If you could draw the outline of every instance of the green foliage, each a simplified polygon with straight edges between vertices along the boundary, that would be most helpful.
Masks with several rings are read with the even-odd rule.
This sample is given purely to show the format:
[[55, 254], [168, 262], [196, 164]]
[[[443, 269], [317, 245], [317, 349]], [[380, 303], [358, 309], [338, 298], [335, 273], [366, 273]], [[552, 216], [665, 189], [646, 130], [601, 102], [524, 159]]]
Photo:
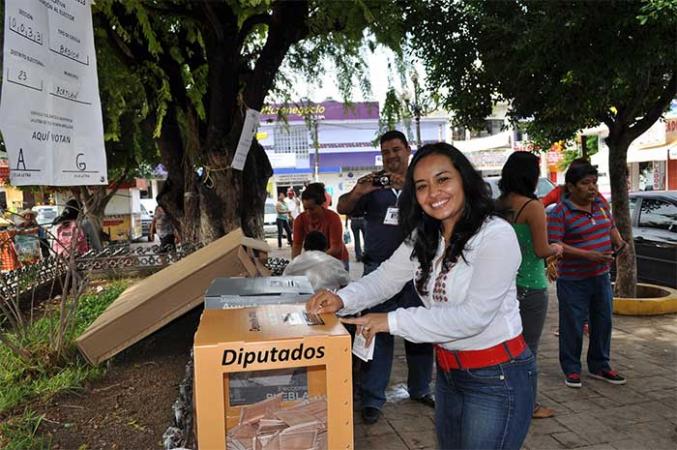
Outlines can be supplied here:
[[37, 430], [44, 418], [44, 415], [39, 415], [29, 409], [25, 409], [22, 414], [11, 418], [3, 422], [0, 422], [0, 448], [7, 450], [24, 450], [28, 449], [35, 450], [50, 449], [49, 440], [37, 435]]
[[59, 326], [59, 310], [48, 310], [41, 318], [30, 324], [26, 334], [20, 343], [21, 347], [32, 356], [28, 362], [13, 353], [5, 346], [0, 346], [0, 383], [3, 387], [0, 391], [0, 414], [6, 413], [10, 410], [36, 397], [47, 398], [66, 390], [77, 389], [87, 380], [102, 374], [104, 369], [97, 367], [91, 367], [79, 357], [74, 345], [74, 339], [85, 330], [126, 287], [126, 282], [117, 281], [108, 286], [100, 293], [85, 294], [81, 297], [73, 327], [67, 337], [67, 347], [63, 358], [57, 358], [49, 349], [50, 337]]
[[[658, 18], [663, 11], [674, 7], [676, 1], [628, 2], [564, 1], [528, 2], [514, 1], [488, 2], [477, 0], [459, 2], [452, 0], [432, 0], [424, 8], [409, 7], [407, 13], [414, 26], [414, 49], [427, 67], [430, 88], [447, 92], [444, 99], [445, 106], [455, 111], [460, 122], [471, 126], [486, 118], [495, 100], [511, 101], [510, 119], [514, 122], [530, 119], [525, 125], [529, 134], [538, 140], [553, 142], [573, 136], [577, 130], [605, 122], [622, 120], [626, 126], [632, 126], [650, 110], [665, 91], [675, 71], [677, 44], [674, 18]], [[644, 26], [638, 17], [642, 14], [652, 19], [651, 26]]]

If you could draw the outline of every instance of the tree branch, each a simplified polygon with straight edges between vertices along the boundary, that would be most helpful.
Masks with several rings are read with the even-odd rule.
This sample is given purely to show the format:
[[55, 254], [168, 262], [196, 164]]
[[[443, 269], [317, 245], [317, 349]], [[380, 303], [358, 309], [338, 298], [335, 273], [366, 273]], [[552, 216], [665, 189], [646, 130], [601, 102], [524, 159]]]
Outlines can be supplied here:
[[218, 42], [223, 42], [224, 36], [224, 31], [222, 25], [218, 18], [218, 13], [214, 9], [211, 2], [207, 1], [203, 1], [201, 4], [202, 9], [204, 13], [204, 17], [209, 24], [210, 24], [210, 28], [213, 32], [215, 37]]
[[645, 97], [647, 92], [650, 88], [651, 84], [651, 79], [652, 73], [651, 68], [648, 68], [646, 76], [642, 78], [641, 84], [635, 88], [635, 96], [626, 104], [624, 108], [620, 109], [617, 119], [620, 122], [629, 124], [636, 118], [638, 111], [637, 111], [640, 106], [642, 101]]
[[260, 109], [267, 94], [272, 87], [275, 76], [281, 64], [291, 45], [296, 43], [305, 38], [309, 32], [306, 22], [308, 11], [308, 4], [307, 0], [291, 2], [279, 2], [274, 5], [267, 39], [255, 67], [250, 83], [246, 86], [244, 94], [245, 103], [251, 108]]
[[666, 108], [677, 93], [677, 69], [672, 74], [671, 78], [663, 92], [659, 98], [654, 104], [649, 111], [645, 114], [643, 118], [636, 122], [633, 126], [629, 127], [628, 133], [633, 141], [636, 138], [646, 131], [662, 115]]

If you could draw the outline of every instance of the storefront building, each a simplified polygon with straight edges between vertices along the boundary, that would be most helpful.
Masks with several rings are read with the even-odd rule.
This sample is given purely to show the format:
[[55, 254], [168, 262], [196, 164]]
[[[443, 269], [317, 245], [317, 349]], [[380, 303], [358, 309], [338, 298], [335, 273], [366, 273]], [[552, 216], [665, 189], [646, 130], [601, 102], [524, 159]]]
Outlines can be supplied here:
[[[379, 133], [379, 102], [359, 102], [348, 104], [330, 100], [319, 103], [308, 103], [296, 106], [266, 105], [263, 109], [257, 138], [264, 147], [274, 170], [274, 175], [268, 186], [269, 195], [275, 198], [279, 192], [285, 192], [291, 186], [299, 193], [304, 185], [317, 179], [325, 184], [326, 190], [332, 196], [334, 208], [339, 196], [351, 190], [360, 176], [373, 171], [381, 170], [382, 164], [378, 141]], [[421, 139], [423, 143], [447, 140], [447, 118], [442, 115], [438, 117], [425, 117], [420, 120]], [[412, 149], [416, 147], [414, 123], [397, 126], [410, 140]], [[286, 115], [286, 123], [281, 117]]]

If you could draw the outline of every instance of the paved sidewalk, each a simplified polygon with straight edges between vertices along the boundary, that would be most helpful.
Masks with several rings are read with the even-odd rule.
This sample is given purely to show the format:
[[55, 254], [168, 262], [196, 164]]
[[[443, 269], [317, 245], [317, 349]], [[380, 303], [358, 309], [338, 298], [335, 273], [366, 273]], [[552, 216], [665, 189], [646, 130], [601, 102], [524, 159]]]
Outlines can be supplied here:
[[[548, 315], [539, 350], [539, 402], [556, 410], [555, 418], [534, 420], [525, 444], [526, 449], [672, 449], [677, 449], [677, 315], [646, 317], [627, 317], [615, 315], [612, 342], [612, 366], [628, 379], [627, 385], [617, 386], [583, 376], [583, 389], [566, 388], [558, 361], [558, 338], [554, 336], [558, 318], [556, 297], [551, 289]], [[398, 337], [396, 353], [388, 396], [389, 400], [384, 409], [384, 416], [377, 424], [367, 426], [361, 423], [358, 402], [355, 406], [355, 449], [363, 450], [435, 449], [436, 443], [432, 409], [408, 400], [405, 387], [407, 370], [402, 341]], [[361, 271], [361, 264], [351, 261], [351, 277], [358, 278]], [[276, 248], [272, 256], [288, 257], [289, 251], [284, 249], [279, 254]], [[587, 350], [587, 337], [584, 343], [583, 356]]]

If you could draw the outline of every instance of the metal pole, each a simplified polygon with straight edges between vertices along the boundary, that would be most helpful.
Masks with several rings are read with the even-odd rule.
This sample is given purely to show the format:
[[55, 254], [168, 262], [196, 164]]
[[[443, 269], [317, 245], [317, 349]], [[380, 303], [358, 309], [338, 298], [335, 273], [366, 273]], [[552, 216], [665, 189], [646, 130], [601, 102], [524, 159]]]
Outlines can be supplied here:
[[319, 173], [320, 163], [319, 146], [318, 123], [317, 117], [313, 120], [314, 132], [313, 142], [315, 150], [314, 173], [314, 181], [319, 183]]
[[414, 110], [416, 126], [417, 149], [421, 148], [421, 139], [420, 120], [421, 112], [418, 97], [418, 78], [416, 72], [412, 75], [412, 79], [414, 86]]

